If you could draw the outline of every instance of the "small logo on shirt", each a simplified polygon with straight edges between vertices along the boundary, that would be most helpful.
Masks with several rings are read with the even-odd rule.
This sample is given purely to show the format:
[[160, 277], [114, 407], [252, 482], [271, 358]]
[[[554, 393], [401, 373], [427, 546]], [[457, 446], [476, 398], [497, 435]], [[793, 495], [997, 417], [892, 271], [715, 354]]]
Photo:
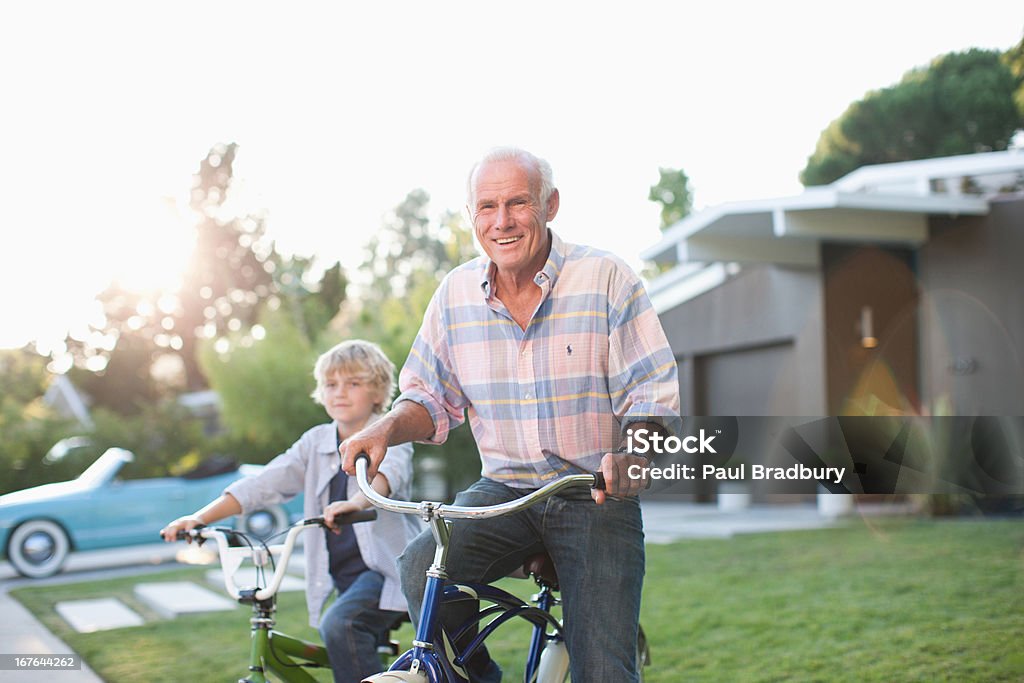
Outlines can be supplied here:
[[571, 356], [573, 352], [571, 345], [567, 345], [566, 347], [566, 351], [568, 356]]

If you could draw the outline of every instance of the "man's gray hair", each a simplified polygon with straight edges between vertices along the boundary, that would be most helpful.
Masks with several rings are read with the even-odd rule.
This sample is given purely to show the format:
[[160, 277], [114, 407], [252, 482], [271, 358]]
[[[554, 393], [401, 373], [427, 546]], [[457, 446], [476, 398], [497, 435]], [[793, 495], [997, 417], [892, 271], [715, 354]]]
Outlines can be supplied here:
[[472, 213], [475, 200], [473, 194], [474, 190], [473, 183], [474, 176], [478, 169], [491, 162], [508, 161], [515, 161], [525, 167], [536, 171], [540, 179], [539, 196], [541, 207], [546, 207], [548, 200], [555, 189], [552, 170], [550, 164], [545, 160], [521, 148], [509, 146], [491, 148], [471, 169], [467, 181], [467, 203]]

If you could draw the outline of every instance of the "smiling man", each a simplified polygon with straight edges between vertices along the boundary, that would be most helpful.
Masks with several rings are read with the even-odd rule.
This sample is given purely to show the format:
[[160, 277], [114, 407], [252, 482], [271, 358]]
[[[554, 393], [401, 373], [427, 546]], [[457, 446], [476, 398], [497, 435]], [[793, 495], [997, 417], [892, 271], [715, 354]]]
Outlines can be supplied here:
[[[573, 681], [621, 683], [637, 679], [635, 649], [644, 563], [642, 520], [636, 498], [641, 482], [626, 475], [630, 466], [648, 464], [645, 458], [620, 452], [626, 426], [679, 415], [677, 364], [639, 278], [619, 258], [590, 248], [563, 243], [546, 225], [557, 216], [560, 200], [548, 163], [523, 150], [502, 147], [489, 153], [470, 171], [467, 204], [484, 255], [450, 272], [433, 297], [400, 378], [401, 394], [392, 413], [342, 443], [345, 467], [352, 472], [355, 454], [367, 452], [374, 472], [388, 447], [411, 439], [440, 444], [467, 413], [482, 460], [482, 478], [456, 498], [457, 505], [484, 506], [516, 499], [561, 475], [602, 470], [608, 491], [559, 495], [518, 514], [486, 520], [455, 521], [449, 549], [447, 571], [452, 580], [491, 582], [518, 568], [527, 556], [544, 550], [552, 557], [560, 582]], [[403, 589], [411, 606], [419, 605], [435, 545], [428, 531], [412, 541], [399, 560]], [[500, 680], [500, 671], [483, 650], [469, 666], [474, 681]], [[460, 624], [467, 614], [447, 614], [445, 624]]]

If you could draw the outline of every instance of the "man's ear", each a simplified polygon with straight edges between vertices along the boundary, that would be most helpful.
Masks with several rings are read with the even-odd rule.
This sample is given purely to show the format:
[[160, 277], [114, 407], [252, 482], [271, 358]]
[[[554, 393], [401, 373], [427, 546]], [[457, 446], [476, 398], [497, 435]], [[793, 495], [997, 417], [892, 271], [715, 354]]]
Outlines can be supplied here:
[[560, 198], [558, 189], [556, 187], [552, 192], [547, 201], [547, 208], [546, 221], [549, 222], [553, 220], [557, 214], [560, 203]]

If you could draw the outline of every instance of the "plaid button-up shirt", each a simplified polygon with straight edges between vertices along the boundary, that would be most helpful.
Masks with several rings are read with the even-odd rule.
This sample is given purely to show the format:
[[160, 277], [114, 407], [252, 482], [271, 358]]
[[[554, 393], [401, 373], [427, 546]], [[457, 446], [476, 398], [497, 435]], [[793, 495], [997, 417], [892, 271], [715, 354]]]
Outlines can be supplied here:
[[597, 470], [603, 454], [617, 450], [624, 423], [679, 415], [679, 390], [676, 361], [640, 280], [619, 258], [584, 246], [565, 244], [551, 231], [551, 252], [543, 269], [534, 279], [543, 292], [540, 304], [523, 331], [499, 299], [492, 295], [494, 265], [482, 256], [451, 271], [434, 294], [408, 358], [400, 374], [401, 394], [396, 401], [412, 400], [427, 408], [436, 429], [428, 443], [444, 443], [451, 428], [461, 424], [465, 410], [481, 456], [482, 475], [514, 487], [537, 487], [558, 475]]

